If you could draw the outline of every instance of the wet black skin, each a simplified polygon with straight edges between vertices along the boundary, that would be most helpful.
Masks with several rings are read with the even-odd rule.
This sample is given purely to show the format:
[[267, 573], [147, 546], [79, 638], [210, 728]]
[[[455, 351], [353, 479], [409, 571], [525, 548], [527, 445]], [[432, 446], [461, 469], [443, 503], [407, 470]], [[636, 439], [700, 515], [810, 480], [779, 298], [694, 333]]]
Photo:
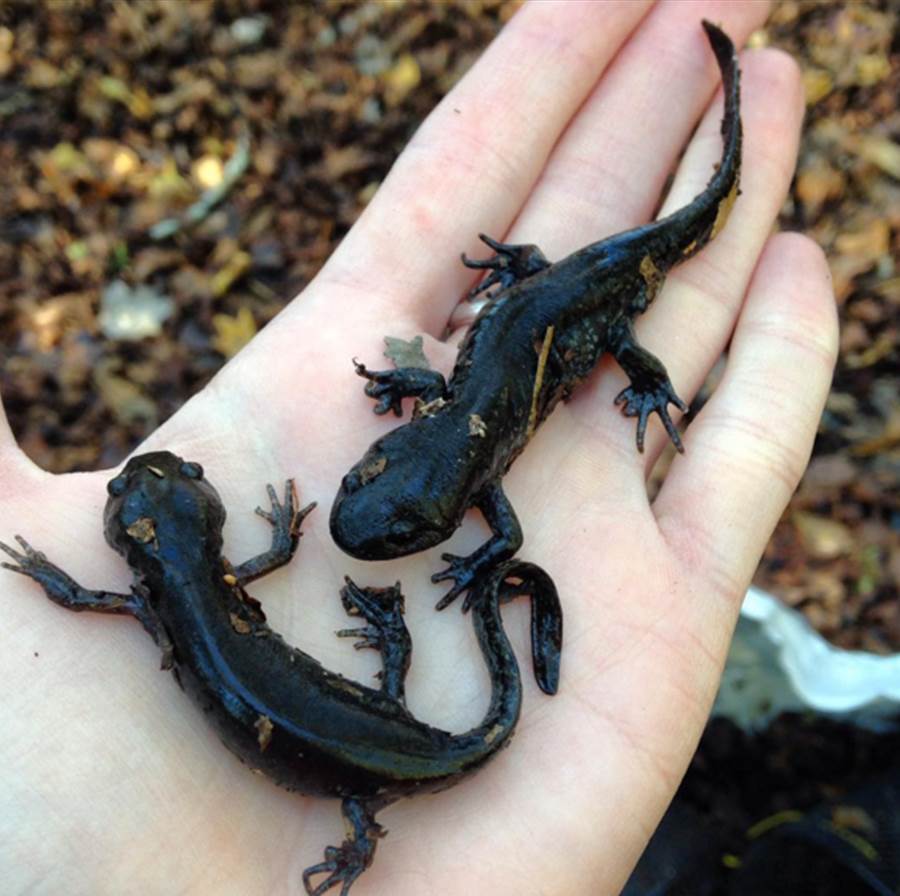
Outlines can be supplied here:
[[438, 545], [452, 535], [471, 506], [482, 511], [493, 536], [469, 557], [443, 556], [451, 565], [432, 579], [454, 581], [440, 608], [471, 587], [481, 572], [512, 556], [522, 544], [522, 531], [501, 486], [502, 477], [543, 420], [590, 373], [604, 352], [612, 353], [631, 381], [616, 399], [626, 416], [637, 416], [637, 447], [642, 451], [647, 419], [657, 412], [679, 451], [682, 442], [666, 408], [671, 403], [686, 412], [661, 361], [637, 343], [631, 322], [651, 304], [670, 268], [698, 252], [722, 227], [738, 192], [741, 151], [738, 64], [733, 44], [723, 32], [708, 22], [702, 23], [722, 73], [725, 95], [722, 160], [705, 190], [688, 205], [662, 220], [596, 242], [551, 265], [535, 245], [506, 245], [481, 235], [497, 254], [483, 262], [463, 261], [470, 266], [490, 270], [474, 294], [498, 283], [499, 287], [466, 334], [449, 381], [430, 369], [407, 367], [375, 372], [357, 363], [357, 372], [368, 380], [365, 392], [378, 401], [374, 412], [400, 414], [402, 397], [416, 398], [412, 420], [376, 441], [342, 481], [329, 518], [332, 535], [343, 551], [365, 560], [385, 560]]
[[[482, 765], [510, 740], [518, 719], [522, 696], [518, 666], [500, 619], [499, 604], [525, 593], [532, 599], [532, 646], [536, 678], [543, 691], [554, 694], [558, 686], [562, 615], [553, 582], [535, 565], [517, 562], [503, 563], [481, 580], [470, 596], [473, 621], [492, 685], [490, 705], [482, 724], [458, 736], [417, 721], [405, 706], [404, 682], [411, 658], [411, 641], [402, 617], [403, 597], [398, 588], [359, 588], [348, 580], [340, 595], [348, 614], [364, 617], [365, 626], [338, 634], [359, 638], [356, 646], [378, 649], [383, 665], [381, 689], [375, 690], [330, 672], [309, 655], [289, 645], [267, 625], [259, 604], [244, 591], [244, 585], [289, 562], [299, 543], [301, 522], [312, 506], [297, 511], [295, 489], [289, 480], [282, 502], [270, 486], [271, 511], [256, 510], [273, 525], [272, 549], [234, 568], [221, 554], [225, 511], [215, 489], [204, 479], [201, 467], [164, 451], [134, 457], [109, 484], [104, 528], [107, 542], [126, 559], [136, 579], [129, 595], [85, 590], [17, 535], [19, 550], [0, 544], [12, 561], [1, 565], [37, 580], [51, 600], [69, 609], [129, 614], [138, 618], [162, 649], [162, 668], [171, 668], [182, 688], [212, 722], [226, 746], [245, 763], [291, 791], [343, 799], [343, 813], [353, 833], [340, 847], [327, 847], [324, 861], [303, 874], [307, 892], [316, 896], [339, 884], [343, 895], [372, 860], [377, 839], [383, 835], [373, 813], [404, 795], [447, 788]], [[321, 872], [329, 876], [315, 888], [309, 878]]]

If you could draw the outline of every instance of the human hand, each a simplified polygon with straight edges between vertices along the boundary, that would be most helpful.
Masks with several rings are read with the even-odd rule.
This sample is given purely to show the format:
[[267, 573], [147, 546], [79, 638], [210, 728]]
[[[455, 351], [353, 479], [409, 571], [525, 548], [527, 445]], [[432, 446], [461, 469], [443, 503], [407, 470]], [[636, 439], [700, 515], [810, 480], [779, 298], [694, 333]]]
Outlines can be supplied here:
[[[802, 236], [768, 237], [793, 169], [803, 104], [796, 66], [778, 52], [743, 54], [744, 163], [741, 195], [724, 230], [702, 253], [670, 274], [663, 292], [637, 326], [642, 342], [663, 359], [681, 396], [690, 400], [731, 337], [728, 364], [719, 388], [685, 433], [686, 455], [676, 458], [654, 504], [647, 500], [646, 477], [667, 439], [660, 425], [651, 422], [643, 457], [634, 449], [634, 425], [612, 405], [625, 376], [609, 362], [546, 422], [503, 482], [526, 532], [522, 556], [552, 573], [564, 604], [566, 633], [560, 694], [545, 698], [531, 683], [522, 606], [504, 609], [527, 680], [526, 702], [514, 745], [474, 779], [438, 796], [400, 802], [378, 818], [391, 832], [353, 893], [617, 893], [676, 787], [705, 723], [739, 604], [760, 553], [806, 462], [830, 378], [836, 343], [833, 303], [822, 254]], [[308, 289], [140, 450], [165, 448], [202, 463], [229, 511], [226, 552], [236, 564], [267, 546], [268, 528], [251, 514], [268, 483], [296, 476], [303, 501], [319, 500], [294, 563], [251, 586], [277, 631], [331, 668], [367, 681], [377, 664], [332, 635], [347, 624], [337, 594], [345, 572], [366, 586], [403, 581], [414, 648], [407, 698], [416, 716], [458, 732], [480, 719], [486, 700], [482, 665], [467, 616], [432, 611], [442, 589], [429, 583], [443, 549], [465, 553], [485, 538], [473, 525], [436, 550], [388, 564], [362, 564], [338, 552], [328, 537], [327, 510], [341, 477], [369, 443], [395, 423], [374, 416], [349, 359], [378, 360], [384, 335], [431, 334], [425, 348], [434, 365], [447, 372], [456, 351], [438, 339], [471, 278], [458, 253], [476, 254], [478, 231], [540, 245], [551, 259], [649, 218], [671, 167], [701, 116], [665, 209], [681, 206], [703, 188], [720, 153], [720, 99], [706, 109], [719, 77], [699, 22], [711, 18], [738, 43], [765, 18], [764, 4], [677, 1], [652, 8], [627, 2], [527, 6], [424, 124], [352, 232]], [[289, 795], [240, 767], [158, 665], [158, 651], [137, 625], [120, 619], [65, 614], [22, 577], [8, 575], [4, 583], [2, 768], [0, 877], [12, 893], [299, 893], [301, 872], [340, 838], [337, 803]], [[18, 531], [85, 586], [126, 591], [129, 571], [101, 539], [107, 472], [54, 477], [33, 468], [5, 432], [0, 440], [2, 540]]]

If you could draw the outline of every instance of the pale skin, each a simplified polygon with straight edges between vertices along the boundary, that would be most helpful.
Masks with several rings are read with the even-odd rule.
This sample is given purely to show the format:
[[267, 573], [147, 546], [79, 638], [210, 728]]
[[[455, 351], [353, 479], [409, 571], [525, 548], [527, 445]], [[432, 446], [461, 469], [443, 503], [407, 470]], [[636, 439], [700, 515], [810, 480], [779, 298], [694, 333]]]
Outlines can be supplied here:
[[[514, 743], [480, 774], [446, 793], [401, 802], [378, 817], [390, 832], [352, 894], [617, 894], [679, 783], [707, 718], [741, 599], [770, 533], [805, 468], [836, 356], [836, 312], [824, 258], [808, 238], [770, 233], [793, 171], [803, 106], [798, 69], [785, 55], [765, 50], [743, 53], [744, 189], [724, 230], [702, 253], [670, 274], [662, 294], [636, 325], [642, 343], [662, 358], [680, 395], [689, 402], [730, 339], [725, 377], [684, 435], [686, 454], [675, 458], [656, 501], [647, 500], [646, 476], [668, 440], [657, 419], [650, 424], [643, 457], [634, 449], [635, 425], [612, 404], [626, 377], [606, 360], [570, 404], [557, 409], [503, 481], [526, 533], [521, 555], [553, 574], [567, 617], [560, 693], [546, 698], [530, 680], [525, 605], [504, 610], [528, 686]], [[337, 594], [345, 572], [367, 586], [403, 582], [414, 649], [407, 696], [414, 713], [457, 732], [481, 718], [488, 688], [467, 616], [432, 610], [443, 589], [429, 582], [444, 549], [464, 554], [485, 539], [477, 514], [444, 546], [399, 562], [366, 564], [342, 555], [328, 538], [327, 511], [341, 477], [371, 441], [396, 422], [375, 417], [349, 358], [378, 363], [384, 333], [409, 338], [421, 331], [434, 366], [448, 372], [460, 334], [438, 341], [461, 295], [473, 282], [458, 253], [479, 257], [478, 231], [512, 242], [537, 242], [550, 258], [650, 218], [667, 175], [698, 122], [664, 211], [682, 205], [704, 186], [720, 153], [718, 75], [699, 20], [717, 21], [738, 45], [765, 20], [764, 3], [699, 2], [526, 5], [421, 128], [356, 226], [312, 284], [203, 391], [154, 434], [142, 450], [166, 448], [202, 464], [229, 508], [225, 551], [235, 564], [266, 548], [269, 532], [251, 510], [265, 500], [265, 483], [296, 477], [303, 502], [318, 501], [293, 564], [251, 586], [277, 630], [330, 667], [368, 681], [378, 663], [332, 633], [347, 625]], [[0, 691], [0, 877], [10, 893], [127, 894], [297, 894], [301, 872], [342, 836], [337, 802], [290, 795], [240, 766], [158, 663], [158, 650], [133, 619], [71, 614], [48, 602], [32, 581], [3, 571]], [[127, 591], [130, 572], [101, 538], [108, 471], [51, 477], [24, 458], [3, 420], [0, 424], [0, 540], [19, 532], [86, 587]]]

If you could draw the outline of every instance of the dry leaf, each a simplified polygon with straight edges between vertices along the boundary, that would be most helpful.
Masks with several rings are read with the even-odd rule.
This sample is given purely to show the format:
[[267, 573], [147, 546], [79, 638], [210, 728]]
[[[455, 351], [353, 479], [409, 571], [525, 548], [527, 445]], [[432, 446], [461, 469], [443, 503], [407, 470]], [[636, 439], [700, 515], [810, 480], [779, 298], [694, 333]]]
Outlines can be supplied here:
[[386, 88], [386, 98], [389, 104], [396, 105], [402, 102], [405, 97], [421, 82], [421, 72], [415, 57], [406, 52], [397, 61], [383, 76]]
[[804, 546], [811, 557], [823, 560], [832, 559], [851, 552], [855, 544], [851, 531], [840, 522], [798, 510], [792, 516], [792, 520]]
[[252, 257], [248, 252], [240, 250], [234, 253], [220, 270], [211, 278], [210, 285], [213, 295], [219, 297], [227, 293], [233, 284], [250, 269], [252, 262]]
[[248, 307], [244, 306], [238, 310], [237, 315], [215, 314], [212, 318], [212, 323], [216, 334], [211, 341], [213, 348], [227, 358], [231, 358], [253, 338], [257, 331], [256, 323]]

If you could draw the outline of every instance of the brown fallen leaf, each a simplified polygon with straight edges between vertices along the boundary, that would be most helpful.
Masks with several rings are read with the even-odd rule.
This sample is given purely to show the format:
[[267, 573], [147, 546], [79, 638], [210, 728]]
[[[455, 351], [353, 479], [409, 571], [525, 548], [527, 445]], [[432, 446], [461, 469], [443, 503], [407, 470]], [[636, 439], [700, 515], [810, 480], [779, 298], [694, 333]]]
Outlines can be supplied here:
[[120, 423], [127, 424], [141, 420], [148, 421], [152, 430], [157, 424], [157, 411], [156, 404], [131, 382], [113, 372], [117, 362], [107, 361], [99, 364], [94, 372], [94, 382], [103, 401]]
[[859, 369], [872, 366], [887, 357], [895, 351], [898, 342], [896, 330], [889, 328], [878, 334], [870, 346], [858, 354], [850, 355], [843, 359], [844, 365], [850, 369]]
[[795, 190], [797, 196], [803, 203], [809, 216], [817, 216], [826, 201], [840, 198], [844, 193], [846, 186], [846, 179], [843, 173], [822, 159], [817, 159], [801, 170], [798, 175]]
[[888, 223], [880, 218], [875, 218], [860, 230], [842, 233], [835, 239], [835, 249], [840, 253], [846, 255], [857, 255], [873, 261], [888, 253], [890, 242], [890, 229]]
[[817, 67], [812, 67], [803, 69], [803, 82], [806, 104], [811, 107], [830, 93], [834, 86], [832, 77], [828, 71]]
[[253, 338], [257, 331], [255, 320], [249, 308], [242, 306], [234, 316], [223, 314], [214, 314], [211, 320], [216, 334], [211, 341], [213, 348], [227, 358], [231, 358]]
[[399, 105], [413, 89], [418, 86], [421, 80], [421, 70], [413, 54], [405, 53], [397, 61], [383, 76], [386, 89], [386, 99], [389, 105]]
[[811, 557], [815, 559], [826, 560], [835, 558], [851, 552], [856, 544], [850, 529], [838, 521], [803, 511], [797, 511], [792, 516], [792, 520], [804, 546]]
[[863, 158], [897, 180], [900, 180], [900, 145], [886, 137], [871, 135], [862, 135], [855, 144], [855, 151]]
[[872, 438], [856, 443], [850, 450], [853, 455], [859, 457], [870, 457], [884, 453], [900, 446], [900, 408], [896, 408], [887, 419], [881, 432]]
[[824, 492], [837, 490], [846, 486], [853, 482], [857, 475], [857, 468], [844, 453], [829, 455], [821, 455], [816, 457], [811, 461], [803, 478], [802, 489], [811, 493], [821, 494]]
[[234, 283], [248, 271], [252, 264], [252, 257], [248, 252], [240, 250], [234, 253], [220, 270], [211, 277], [210, 284], [213, 295], [219, 297], [225, 295]]

